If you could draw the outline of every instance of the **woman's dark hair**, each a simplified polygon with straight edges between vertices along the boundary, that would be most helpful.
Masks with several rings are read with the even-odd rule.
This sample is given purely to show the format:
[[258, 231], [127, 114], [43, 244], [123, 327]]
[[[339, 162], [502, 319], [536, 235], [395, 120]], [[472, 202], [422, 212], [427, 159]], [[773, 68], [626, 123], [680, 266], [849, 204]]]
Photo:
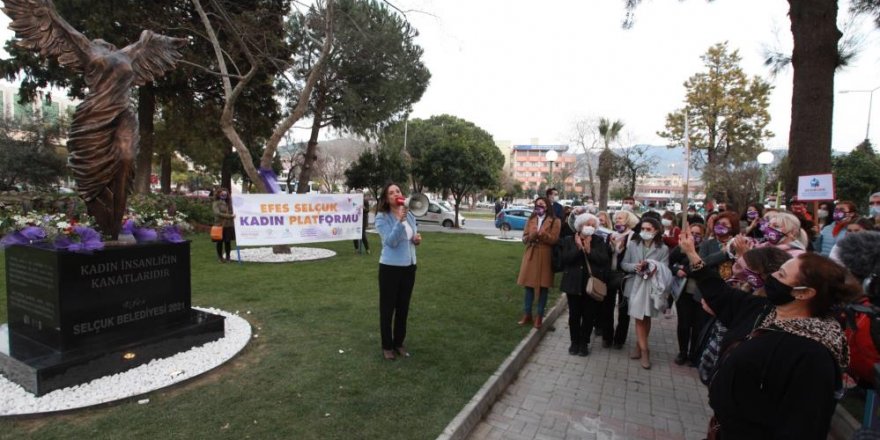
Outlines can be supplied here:
[[763, 217], [764, 213], [763, 207], [757, 203], [751, 203], [746, 205], [746, 209], [742, 213], [740, 220], [748, 222], [752, 221], [748, 219], [747, 215], [749, 208], [755, 208], [758, 213], [758, 218]]
[[[384, 185], [379, 194], [377, 202], [377, 213], [382, 212], [389, 212], [391, 207], [387, 201], [387, 192], [390, 186], [397, 186], [400, 188], [395, 182], [389, 182]], [[402, 188], [401, 191], [402, 194]]]
[[641, 229], [641, 225], [644, 223], [650, 223], [655, 230], [655, 236], [652, 240], [652, 245], [659, 248], [663, 245], [663, 241], [661, 235], [664, 229], [660, 221], [652, 216], [647, 217], [643, 216], [639, 222], [639, 233], [633, 235], [632, 239], [639, 243], [643, 242], [640, 235]]
[[740, 228], [739, 216], [737, 212], [728, 210], [718, 214], [713, 226], [718, 224], [721, 219], [727, 219], [731, 224], [729, 236], [733, 237], [739, 234]]
[[[540, 200], [544, 201], [545, 205], [545, 216], [550, 219], [556, 218], [555, 216], [552, 204], [546, 197], [538, 197], [532, 202], [535, 204]], [[530, 218], [538, 216], [534, 210], [533, 210]]]
[[792, 258], [789, 253], [775, 246], [767, 246], [765, 247], [755, 248], [748, 251], [743, 255], [744, 260], [749, 269], [760, 274], [764, 278], [777, 271], [784, 263]]
[[867, 231], [871, 231], [874, 230], [874, 223], [873, 219], [865, 218], [866, 217], [862, 217], [849, 224], [856, 224], [860, 226]]
[[816, 293], [809, 305], [812, 317], [828, 317], [832, 314], [833, 306], [850, 302], [861, 294], [861, 287], [855, 278], [850, 275], [847, 269], [828, 258], [815, 253], [803, 253], [798, 258], [801, 264], [798, 276], [799, 285], [814, 289]]
[[214, 195], [214, 199], [217, 200], [221, 200], [220, 198], [220, 194], [224, 192], [227, 194], [227, 203], [229, 200], [229, 196], [230, 192], [227, 188], [221, 187], [220, 187], [215, 190]]

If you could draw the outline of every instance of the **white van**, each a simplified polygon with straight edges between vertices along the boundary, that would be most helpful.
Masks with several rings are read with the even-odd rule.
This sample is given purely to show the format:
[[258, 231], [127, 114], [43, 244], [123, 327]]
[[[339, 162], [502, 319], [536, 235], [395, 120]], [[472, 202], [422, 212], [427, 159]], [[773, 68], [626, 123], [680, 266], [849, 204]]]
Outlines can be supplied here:
[[[446, 227], [453, 227], [455, 223], [455, 213], [443, 206], [435, 202], [431, 201], [427, 211], [424, 216], [416, 217], [418, 223], [437, 224]], [[459, 214], [459, 226], [464, 226], [466, 219]]]

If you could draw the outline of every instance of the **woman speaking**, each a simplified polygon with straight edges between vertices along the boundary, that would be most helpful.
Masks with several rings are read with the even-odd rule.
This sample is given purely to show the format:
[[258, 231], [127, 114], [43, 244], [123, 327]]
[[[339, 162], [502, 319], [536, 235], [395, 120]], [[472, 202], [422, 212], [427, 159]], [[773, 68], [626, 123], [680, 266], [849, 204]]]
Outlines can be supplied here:
[[380, 311], [380, 327], [383, 355], [385, 360], [394, 360], [396, 356], [409, 357], [409, 353], [404, 346], [408, 311], [416, 274], [416, 254], [415, 247], [421, 243], [421, 236], [417, 232], [416, 220], [413, 214], [409, 212], [405, 204], [405, 199], [398, 185], [389, 182], [381, 191], [378, 203], [375, 224], [381, 238], [382, 246], [379, 269]]

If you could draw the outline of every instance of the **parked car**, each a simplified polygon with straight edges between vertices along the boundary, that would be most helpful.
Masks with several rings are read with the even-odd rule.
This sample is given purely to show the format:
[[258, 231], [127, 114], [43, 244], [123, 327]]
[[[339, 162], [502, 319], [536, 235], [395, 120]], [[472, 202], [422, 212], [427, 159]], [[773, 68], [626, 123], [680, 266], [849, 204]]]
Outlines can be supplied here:
[[[445, 227], [453, 227], [455, 223], [455, 212], [448, 209], [444, 206], [435, 202], [429, 202], [429, 206], [427, 211], [424, 216], [416, 217], [417, 222], [441, 225]], [[459, 214], [459, 226], [464, 226], [466, 221], [464, 217]]]
[[477, 208], [492, 208], [494, 207], [494, 203], [486, 201], [484, 202], [477, 202], [476, 205]]
[[496, 217], [495, 222], [495, 226], [500, 229], [505, 231], [514, 230], [523, 230], [529, 217], [532, 215], [532, 209], [528, 208], [509, 208], [501, 211]]

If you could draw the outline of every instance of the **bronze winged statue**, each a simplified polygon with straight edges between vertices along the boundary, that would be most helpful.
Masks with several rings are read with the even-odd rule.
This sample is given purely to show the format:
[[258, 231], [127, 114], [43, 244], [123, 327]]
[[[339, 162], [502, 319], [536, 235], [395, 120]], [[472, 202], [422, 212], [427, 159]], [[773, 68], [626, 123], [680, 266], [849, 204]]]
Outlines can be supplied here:
[[52, 0], [4, 0], [3, 12], [11, 18], [10, 30], [15, 31], [19, 46], [39, 52], [42, 57], [56, 58], [61, 65], [84, 74], [88, 92], [83, 102], [77, 106], [71, 126], [67, 146], [69, 153], [68, 163], [77, 184], [78, 193], [86, 202], [89, 214], [94, 217], [102, 231], [116, 240], [120, 231], [128, 195], [132, 190], [138, 145], [138, 126], [136, 114], [130, 107], [130, 92], [132, 87], [147, 84], [172, 69], [181, 57], [179, 49], [186, 44], [186, 39], [167, 37], [144, 29], [138, 41], [121, 49], [101, 39], [90, 40], [75, 29], [58, 14]]

